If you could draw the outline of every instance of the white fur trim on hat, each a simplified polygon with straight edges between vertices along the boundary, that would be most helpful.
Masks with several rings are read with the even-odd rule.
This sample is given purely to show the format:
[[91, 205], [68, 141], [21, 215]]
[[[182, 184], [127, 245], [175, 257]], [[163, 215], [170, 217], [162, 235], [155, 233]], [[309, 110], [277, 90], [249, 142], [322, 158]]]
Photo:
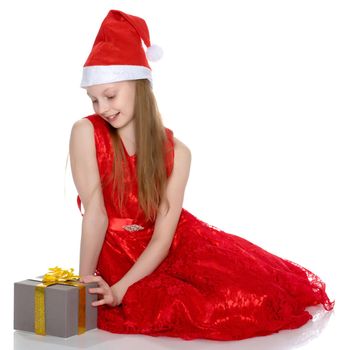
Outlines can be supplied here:
[[94, 66], [89, 66], [83, 67], [83, 71], [81, 83], [80, 87], [85, 88], [92, 85], [99, 84], [109, 83], [126, 80], [148, 79], [151, 83], [151, 87], [153, 86], [152, 77], [152, 73], [150, 69], [144, 66], [128, 65], [98, 65]]

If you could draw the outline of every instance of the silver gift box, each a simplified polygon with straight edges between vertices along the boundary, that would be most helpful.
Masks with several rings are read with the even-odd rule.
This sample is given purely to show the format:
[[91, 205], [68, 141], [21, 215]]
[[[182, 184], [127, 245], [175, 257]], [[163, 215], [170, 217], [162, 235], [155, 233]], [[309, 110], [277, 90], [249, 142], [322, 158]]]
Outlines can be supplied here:
[[[49, 335], [66, 338], [78, 334], [79, 287], [70, 285], [58, 284], [54, 284], [45, 288], [45, 319], [46, 335]], [[40, 276], [14, 283], [14, 329], [32, 332], [35, 332], [35, 315], [34, 311], [35, 301], [34, 294], [36, 285], [40, 283], [43, 276]], [[89, 283], [84, 283], [85, 287], [86, 297], [85, 311], [86, 319], [86, 331], [97, 327], [97, 306], [91, 306], [92, 302], [98, 300], [98, 295], [95, 293], [89, 293], [88, 289], [98, 287], [98, 282], [91, 282]]]

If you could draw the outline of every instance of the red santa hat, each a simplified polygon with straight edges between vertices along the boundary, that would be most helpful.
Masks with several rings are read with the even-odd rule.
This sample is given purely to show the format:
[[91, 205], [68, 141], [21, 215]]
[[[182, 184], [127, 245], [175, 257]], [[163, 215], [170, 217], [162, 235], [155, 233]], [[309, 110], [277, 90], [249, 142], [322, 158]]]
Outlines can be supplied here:
[[[152, 88], [152, 70], [147, 61], [158, 61], [164, 53], [159, 45], [151, 45], [148, 27], [144, 19], [118, 10], [110, 10], [102, 23], [95, 40], [91, 51], [83, 67], [83, 71], [81, 83], [80, 87], [85, 88], [91, 85], [116, 82], [126, 80], [142, 79], [147, 78], [150, 82]], [[142, 45], [142, 40], [147, 48], [146, 53]]]

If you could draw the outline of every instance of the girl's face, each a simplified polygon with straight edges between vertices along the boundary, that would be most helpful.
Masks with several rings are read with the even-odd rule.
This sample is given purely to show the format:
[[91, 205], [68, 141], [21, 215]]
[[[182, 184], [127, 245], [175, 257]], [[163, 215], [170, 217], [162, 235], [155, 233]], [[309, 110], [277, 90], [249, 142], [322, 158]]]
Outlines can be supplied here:
[[134, 106], [136, 82], [135, 80], [128, 80], [111, 83], [93, 85], [86, 88], [87, 94], [91, 99], [95, 113], [98, 114], [115, 128], [119, 128], [129, 123], [134, 118]]

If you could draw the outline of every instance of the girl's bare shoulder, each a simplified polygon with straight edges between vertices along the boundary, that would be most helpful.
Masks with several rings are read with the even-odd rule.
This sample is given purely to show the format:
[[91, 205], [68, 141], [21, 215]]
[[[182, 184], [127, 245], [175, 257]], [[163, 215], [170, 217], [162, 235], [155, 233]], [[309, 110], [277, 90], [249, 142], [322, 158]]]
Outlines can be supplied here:
[[191, 151], [189, 147], [182, 141], [178, 138], [174, 136], [173, 135], [174, 145], [174, 152], [176, 157], [177, 153], [181, 158], [183, 157], [191, 159]]

